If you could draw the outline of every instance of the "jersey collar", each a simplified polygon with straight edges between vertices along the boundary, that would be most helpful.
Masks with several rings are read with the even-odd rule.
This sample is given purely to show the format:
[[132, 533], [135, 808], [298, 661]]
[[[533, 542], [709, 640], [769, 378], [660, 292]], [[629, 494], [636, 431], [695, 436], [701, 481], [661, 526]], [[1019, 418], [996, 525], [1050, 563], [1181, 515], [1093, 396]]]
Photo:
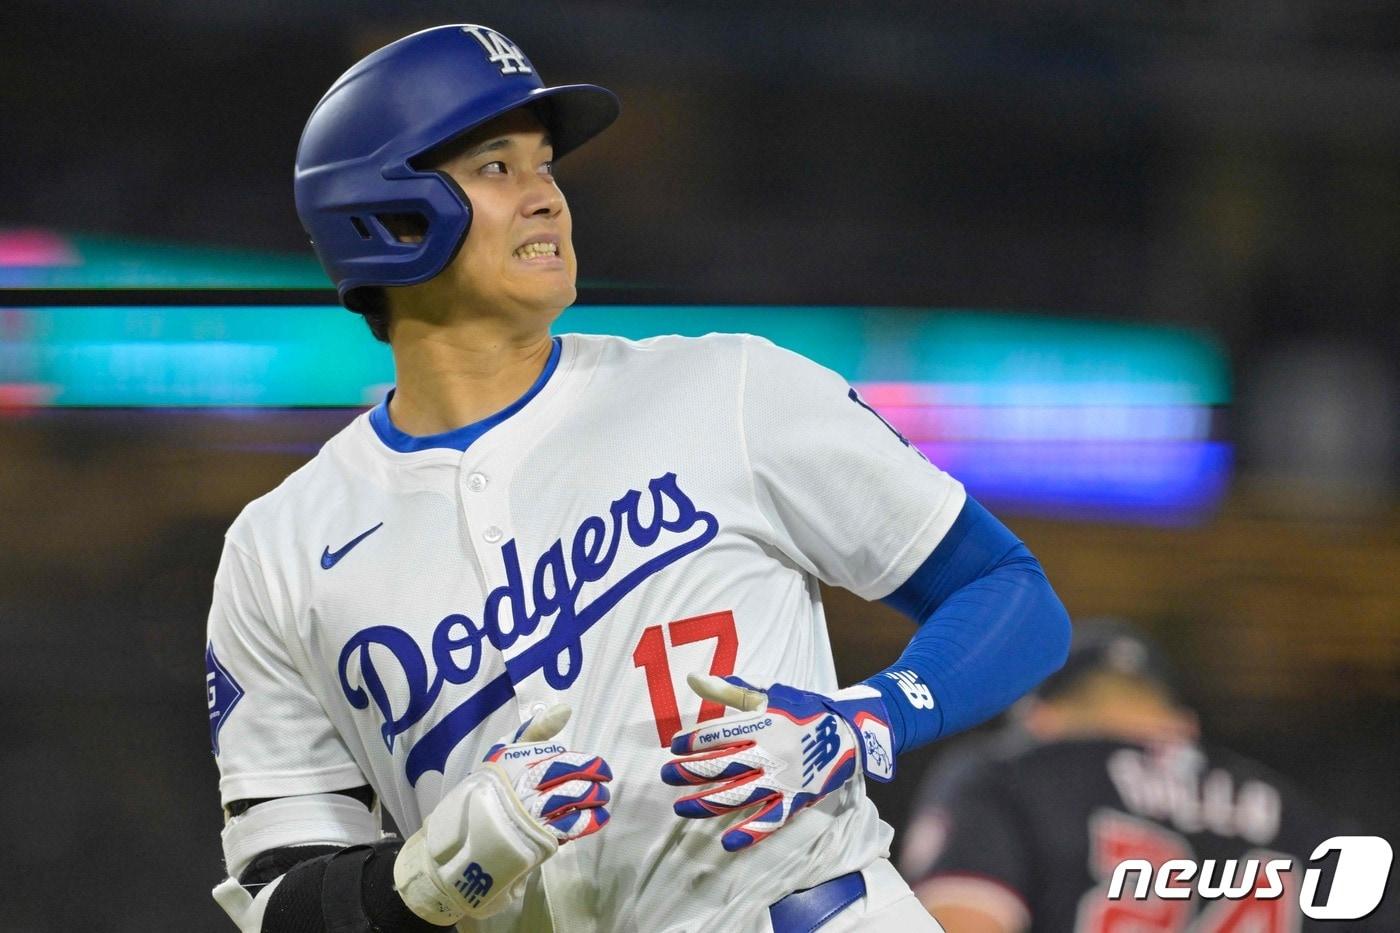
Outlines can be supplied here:
[[492, 428], [507, 420], [527, 405], [546, 386], [556, 369], [560, 358], [562, 345], [560, 337], [554, 336], [551, 351], [543, 371], [527, 391], [513, 403], [500, 411], [481, 420], [446, 432], [423, 436], [413, 436], [402, 431], [393, 424], [388, 413], [388, 405], [395, 391], [391, 389], [382, 402], [371, 410], [369, 417], [370, 424], [383, 444], [393, 450], [404, 453], [433, 449], [449, 449], [461, 452]]

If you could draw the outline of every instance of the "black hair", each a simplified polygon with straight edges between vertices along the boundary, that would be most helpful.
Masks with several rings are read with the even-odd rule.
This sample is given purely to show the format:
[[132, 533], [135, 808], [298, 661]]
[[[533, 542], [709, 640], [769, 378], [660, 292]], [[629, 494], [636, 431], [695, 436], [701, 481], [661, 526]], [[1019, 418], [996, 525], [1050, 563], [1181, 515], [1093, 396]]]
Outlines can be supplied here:
[[390, 317], [387, 294], [384, 288], [375, 286], [367, 286], [350, 290], [345, 297], [346, 307], [362, 316], [374, 338], [383, 343], [389, 343], [389, 323]]

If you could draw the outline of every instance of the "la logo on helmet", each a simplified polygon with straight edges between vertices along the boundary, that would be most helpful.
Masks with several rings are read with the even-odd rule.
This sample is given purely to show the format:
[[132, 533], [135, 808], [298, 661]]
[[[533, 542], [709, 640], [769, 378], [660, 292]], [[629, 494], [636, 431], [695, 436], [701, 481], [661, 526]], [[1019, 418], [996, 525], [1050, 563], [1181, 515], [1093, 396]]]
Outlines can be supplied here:
[[523, 52], [506, 37], [488, 28], [474, 25], [462, 26], [463, 31], [469, 33], [475, 37], [487, 53], [490, 61], [501, 66], [501, 73], [505, 75], [521, 73], [528, 74], [534, 73]]

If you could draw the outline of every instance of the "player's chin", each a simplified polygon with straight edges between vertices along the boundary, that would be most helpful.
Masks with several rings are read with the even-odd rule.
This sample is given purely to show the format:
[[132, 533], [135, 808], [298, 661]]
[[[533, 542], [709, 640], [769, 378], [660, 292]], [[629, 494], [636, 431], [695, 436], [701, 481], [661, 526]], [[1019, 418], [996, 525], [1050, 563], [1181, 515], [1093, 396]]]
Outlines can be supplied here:
[[577, 299], [578, 294], [576, 286], [571, 278], [567, 281], [561, 281], [551, 287], [538, 287], [530, 290], [533, 299], [532, 303], [540, 307], [557, 311], [571, 306]]

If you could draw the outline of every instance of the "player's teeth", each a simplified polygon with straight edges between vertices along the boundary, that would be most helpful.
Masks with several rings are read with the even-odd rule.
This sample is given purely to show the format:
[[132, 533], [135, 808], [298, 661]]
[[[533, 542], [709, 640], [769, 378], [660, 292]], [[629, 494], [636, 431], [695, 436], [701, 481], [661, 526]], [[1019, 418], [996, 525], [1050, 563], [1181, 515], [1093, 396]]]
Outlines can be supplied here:
[[517, 257], [528, 259], [544, 255], [548, 255], [552, 256], [557, 254], [557, 248], [554, 244], [546, 243], [532, 243], [520, 248], [514, 252]]

